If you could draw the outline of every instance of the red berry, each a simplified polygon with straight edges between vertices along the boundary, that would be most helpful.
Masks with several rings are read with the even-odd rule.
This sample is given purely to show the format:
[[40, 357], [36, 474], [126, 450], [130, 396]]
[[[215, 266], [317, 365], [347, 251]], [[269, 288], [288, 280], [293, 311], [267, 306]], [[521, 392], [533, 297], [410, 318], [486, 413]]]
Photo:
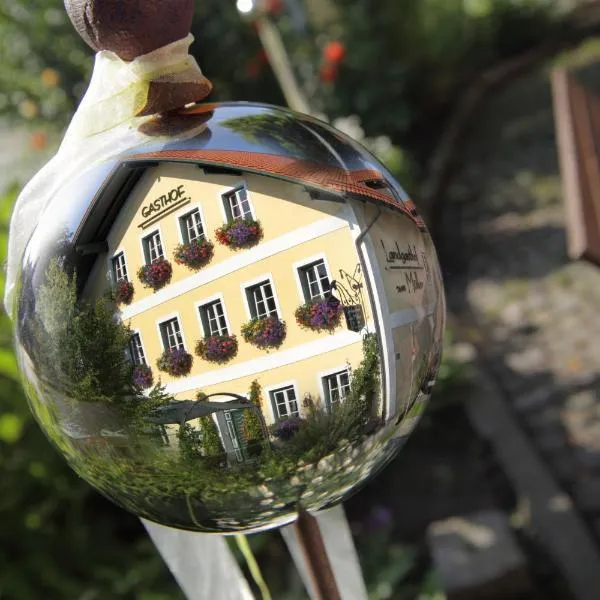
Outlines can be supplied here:
[[332, 64], [326, 64], [321, 67], [319, 74], [322, 81], [326, 83], [332, 83], [337, 77], [337, 67]]
[[337, 41], [331, 41], [326, 44], [323, 50], [323, 54], [326, 60], [327, 61], [336, 64], [342, 61], [345, 56], [345, 47], [341, 42]]

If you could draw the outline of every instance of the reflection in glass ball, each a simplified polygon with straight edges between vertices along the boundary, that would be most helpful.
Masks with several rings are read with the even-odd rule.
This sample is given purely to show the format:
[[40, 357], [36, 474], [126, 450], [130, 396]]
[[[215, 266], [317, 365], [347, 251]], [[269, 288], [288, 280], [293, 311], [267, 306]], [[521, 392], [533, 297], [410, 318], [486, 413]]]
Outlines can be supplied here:
[[15, 311], [17, 350], [33, 412], [45, 432], [79, 474], [108, 497], [141, 517], [184, 529], [224, 533], [264, 529], [294, 521], [299, 505], [312, 512], [340, 502], [393, 457], [420, 415], [439, 366], [444, 319], [442, 281], [432, 241], [413, 205], [386, 170], [357, 144], [322, 122], [274, 107], [244, 104], [198, 106], [146, 125], [147, 142], [110, 161], [92, 164], [53, 197], [28, 245], [22, 265]]

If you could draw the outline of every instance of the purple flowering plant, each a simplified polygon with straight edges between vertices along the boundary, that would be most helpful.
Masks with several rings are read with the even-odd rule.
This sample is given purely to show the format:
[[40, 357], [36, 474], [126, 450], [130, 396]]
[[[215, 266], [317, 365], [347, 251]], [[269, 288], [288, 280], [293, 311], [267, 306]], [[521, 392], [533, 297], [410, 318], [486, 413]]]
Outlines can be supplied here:
[[132, 378], [133, 384], [136, 388], [142, 389], [146, 389], [152, 386], [154, 379], [152, 369], [147, 365], [144, 364], [140, 365], [136, 365], [134, 369]]
[[277, 421], [274, 425], [271, 426], [271, 432], [275, 438], [283, 441], [287, 441], [294, 437], [294, 436], [300, 429], [303, 420], [297, 415]]
[[298, 307], [295, 312], [295, 317], [297, 322], [301, 327], [315, 331], [321, 331], [325, 330], [330, 332], [334, 330], [340, 323], [343, 312], [343, 305], [338, 301], [333, 302], [330, 300], [318, 299], [314, 299]]
[[185, 265], [193, 270], [197, 270], [203, 267], [212, 259], [214, 252], [214, 243], [205, 239], [198, 239], [187, 243], [177, 246], [174, 253], [174, 258], [176, 263]]
[[187, 352], [182, 348], [178, 348], [174, 349], [166, 349], [156, 363], [159, 370], [167, 373], [175, 377], [180, 377], [189, 374], [193, 361], [192, 355]]
[[241, 332], [245, 341], [254, 345], [262, 349], [277, 348], [281, 346], [286, 336], [286, 324], [276, 316], [269, 316], [267, 317], [255, 318], [242, 326]]
[[263, 232], [260, 222], [249, 217], [244, 219], [236, 219], [223, 225], [215, 231], [216, 239], [222, 244], [235, 249], [250, 247], [258, 243], [263, 236]]
[[236, 335], [215, 335], [206, 337], [198, 341], [196, 345], [195, 351], [198, 356], [210, 362], [224, 363], [235, 357], [238, 351], [238, 343]]

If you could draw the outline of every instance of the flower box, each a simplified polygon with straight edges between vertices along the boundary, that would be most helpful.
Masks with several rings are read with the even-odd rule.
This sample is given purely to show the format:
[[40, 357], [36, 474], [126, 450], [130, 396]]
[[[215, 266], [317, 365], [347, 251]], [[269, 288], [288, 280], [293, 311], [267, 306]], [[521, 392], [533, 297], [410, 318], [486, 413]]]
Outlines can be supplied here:
[[235, 335], [216, 335], [207, 337], [198, 341], [195, 349], [196, 355], [209, 362], [224, 363], [235, 357], [238, 351], [238, 342]]
[[146, 389], [152, 386], [154, 379], [152, 369], [147, 365], [137, 365], [134, 369], [132, 378], [133, 384], [136, 388], [142, 389]]
[[248, 248], [257, 244], [263, 236], [262, 228], [259, 221], [256, 221], [250, 218], [244, 219], [236, 219], [229, 223], [225, 224], [216, 230], [215, 233], [218, 242], [231, 248], [235, 249]]
[[131, 303], [134, 295], [134, 288], [133, 283], [126, 280], [121, 280], [116, 283], [114, 290], [114, 298], [117, 305], [123, 304], [127, 305]]
[[276, 316], [268, 316], [270, 317], [256, 318], [243, 325], [241, 330], [244, 340], [262, 349], [277, 348], [282, 344], [286, 336], [286, 324]]
[[189, 374], [193, 361], [193, 356], [187, 352], [182, 348], [179, 349], [165, 350], [157, 362], [157, 366], [159, 370], [165, 372], [174, 377], [180, 377]]
[[337, 299], [331, 300], [318, 299], [309, 301], [297, 308], [295, 312], [295, 317], [297, 322], [301, 327], [315, 331], [332, 331], [339, 326], [343, 312], [343, 306]]
[[208, 240], [203, 239], [199, 240], [194, 240], [188, 243], [177, 246], [174, 253], [175, 263], [184, 265], [194, 270], [198, 270], [208, 264], [212, 258], [214, 253], [214, 244]]
[[170, 262], [165, 259], [161, 259], [149, 264], [141, 267], [138, 272], [138, 277], [144, 286], [144, 287], [151, 288], [155, 291], [163, 287], [170, 282], [172, 274], [172, 266]]

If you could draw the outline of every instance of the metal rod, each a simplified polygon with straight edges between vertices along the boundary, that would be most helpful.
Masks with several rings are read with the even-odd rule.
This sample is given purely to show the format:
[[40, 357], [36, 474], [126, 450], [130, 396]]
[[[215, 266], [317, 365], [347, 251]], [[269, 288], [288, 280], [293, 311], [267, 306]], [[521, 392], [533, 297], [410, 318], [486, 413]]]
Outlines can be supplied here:
[[325, 546], [317, 520], [306, 511], [300, 507], [297, 521], [294, 525], [300, 546], [304, 554], [308, 572], [313, 584], [316, 595], [316, 600], [342, 600], [334, 574]]
[[292, 109], [303, 113], [310, 114], [310, 106], [305, 96], [301, 90], [293, 71], [290, 61], [277, 28], [274, 26], [266, 15], [261, 15], [256, 20], [257, 29], [261, 42], [284, 95], [287, 103]]

